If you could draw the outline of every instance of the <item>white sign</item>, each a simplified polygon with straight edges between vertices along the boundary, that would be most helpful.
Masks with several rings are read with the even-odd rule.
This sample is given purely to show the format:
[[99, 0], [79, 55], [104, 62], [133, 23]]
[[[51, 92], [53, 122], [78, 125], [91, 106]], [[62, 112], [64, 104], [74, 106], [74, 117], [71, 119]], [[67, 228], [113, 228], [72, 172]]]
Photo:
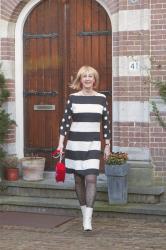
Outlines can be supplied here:
[[129, 70], [132, 71], [138, 71], [140, 68], [140, 63], [137, 61], [133, 61], [129, 62]]
[[129, 0], [129, 3], [134, 4], [138, 2], [138, 0]]

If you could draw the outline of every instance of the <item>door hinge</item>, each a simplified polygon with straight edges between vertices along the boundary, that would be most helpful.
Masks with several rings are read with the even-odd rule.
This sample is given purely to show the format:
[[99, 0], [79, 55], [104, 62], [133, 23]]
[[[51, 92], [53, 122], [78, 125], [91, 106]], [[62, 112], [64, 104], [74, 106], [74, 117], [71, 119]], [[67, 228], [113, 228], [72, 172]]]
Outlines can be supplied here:
[[112, 31], [110, 30], [105, 30], [101, 31], [86, 31], [88, 32], [84, 31], [77, 33], [77, 35], [82, 37], [85, 36], [107, 36], [112, 35]]
[[24, 33], [23, 35], [24, 39], [33, 39], [48, 38], [53, 38], [58, 37], [58, 33], [54, 33], [42, 34], [38, 34], [28, 33]]

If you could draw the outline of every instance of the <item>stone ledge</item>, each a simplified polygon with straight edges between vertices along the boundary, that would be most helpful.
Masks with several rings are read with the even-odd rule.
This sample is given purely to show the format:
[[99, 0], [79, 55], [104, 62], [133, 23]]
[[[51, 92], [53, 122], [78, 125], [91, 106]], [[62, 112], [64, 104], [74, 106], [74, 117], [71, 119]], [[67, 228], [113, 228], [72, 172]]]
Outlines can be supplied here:
[[152, 162], [146, 161], [139, 161], [129, 160], [128, 163], [130, 168], [152, 168], [153, 170], [153, 167], [151, 163]]
[[163, 186], [133, 186], [135, 187], [131, 186], [128, 189], [128, 193], [132, 194], [136, 194], [151, 195], [160, 195], [164, 193], [165, 191], [165, 187]]
[[[46, 189], [60, 189], [64, 190], [68, 189], [71, 190], [75, 190], [74, 183], [73, 181], [67, 181], [63, 183], [56, 183], [56, 182], [49, 179], [45, 179], [40, 181], [36, 181], [32, 182], [33, 181], [25, 181], [21, 179], [20, 180], [11, 182], [12, 181], [4, 181], [1, 183], [2, 187], [20, 187], [27, 188]], [[155, 185], [145, 186], [140, 185], [134, 186], [129, 186], [128, 189], [128, 193], [135, 194], [143, 194], [160, 195], [164, 193], [166, 189], [166, 187], [165, 186], [157, 185], [153, 184]], [[97, 185], [97, 190], [102, 192], [106, 192], [107, 190], [107, 181], [103, 180], [104, 181], [99, 181]]]
[[[12, 188], [16, 187], [19, 188], [24, 188], [39, 189], [43, 189], [48, 190], [46, 189], [61, 190], [75, 190], [74, 183], [73, 181], [67, 181], [63, 183], [56, 183], [56, 182], [49, 179], [45, 179], [41, 181], [34, 181], [36, 182], [29, 181], [25, 181], [21, 179], [20, 180], [11, 182], [12, 181], [3, 181], [1, 184], [4, 189], [9, 187]], [[166, 189], [166, 187], [165, 186], [157, 185], [153, 184], [155, 185], [145, 186], [139, 185], [135, 186], [131, 186], [129, 185], [128, 189], [128, 193], [130, 194], [134, 194], [153, 195], [160, 195], [164, 193]], [[107, 183], [104, 179], [104, 181], [99, 181], [97, 185], [97, 191], [102, 192], [107, 192]]]
[[[18, 211], [20, 206], [22, 211], [34, 211], [34, 209], [41, 211], [41, 210], [47, 212], [47, 209], [51, 208], [53, 212], [55, 208], [57, 212], [57, 209], [64, 210], [64, 214], [68, 209], [72, 214], [72, 210], [76, 210], [78, 211], [75, 211], [80, 213], [80, 208], [77, 200], [73, 199], [56, 199], [38, 198], [36, 201], [36, 198], [28, 197], [20, 197], [11, 196], [7, 197], [0, 197], [0, 210], [2, 207], [5, 211], [5, 206], [8, 207], [8, 211], [12, 206], [15, 207], [15, 212], [16, 211]], [[95, 203], [95, 207], [94, 212], [98, 212], [102, 215], [106, 214], [108, 215], [114, 213], [140, 214], [149, 215], [166, 216], [166, 203], [154, 204], [137, 204], [129, 203], [125, 205], [109, 205], [108, 202], [102, 201], [98, 201]], [[16, 210], [17, 207], [18, 210]]]
[[2, 183], [2, 187], [4, 184], [4, 187], [21, 187], [28, 188], [45, 189], [73, 189], [74, 187], [74, 183], [71, 181], [66, 182], [62, 183], [56, 183], [54, 180], [50, 179], [44, 179], [40, 181], [26, 181], [21, 179], [17, 181], [3, 181]]

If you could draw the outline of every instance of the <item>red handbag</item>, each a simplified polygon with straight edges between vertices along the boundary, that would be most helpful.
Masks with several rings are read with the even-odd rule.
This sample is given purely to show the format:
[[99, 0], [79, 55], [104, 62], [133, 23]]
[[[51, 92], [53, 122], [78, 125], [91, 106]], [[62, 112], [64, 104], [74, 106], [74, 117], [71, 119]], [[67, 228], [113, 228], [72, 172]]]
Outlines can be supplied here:
[[63, 163], [62, 162], [63, 154], [65, 153], [58, 151], [60, 150], [57, 150], [53, 151], [51, 155], [55, 158], [61, 158], [58, 160], [60, 161], [56, 163], [54, 168], [55, 170], [55, 178], [56, 182], [64, 182], [65, 178], [66, 170], [65, 164]]
[[64, 163], [60, 162], [58, 162], [55, 166], [55, 178], [57, 182], [64, 182], [65, 178], [66, 170]]

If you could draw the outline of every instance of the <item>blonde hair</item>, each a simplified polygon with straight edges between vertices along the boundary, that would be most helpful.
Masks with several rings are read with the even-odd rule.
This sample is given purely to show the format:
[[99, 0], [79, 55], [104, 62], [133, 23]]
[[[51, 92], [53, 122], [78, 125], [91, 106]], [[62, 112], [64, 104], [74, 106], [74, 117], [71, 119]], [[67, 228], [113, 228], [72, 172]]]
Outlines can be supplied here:
[[95, 79], [94, 88], [97, 88], [99, 83], [99, 74], [93, 67], [89, 66], [82, 66], [78, 71], [77, 75], [75, 79], [71, 84], [70, 86], [72, 89], [79, 90], [81, 89], [81, 81], [80, 81], [83, 74], [87, 72], [87, 71], [93, 74], [93, 75]]

